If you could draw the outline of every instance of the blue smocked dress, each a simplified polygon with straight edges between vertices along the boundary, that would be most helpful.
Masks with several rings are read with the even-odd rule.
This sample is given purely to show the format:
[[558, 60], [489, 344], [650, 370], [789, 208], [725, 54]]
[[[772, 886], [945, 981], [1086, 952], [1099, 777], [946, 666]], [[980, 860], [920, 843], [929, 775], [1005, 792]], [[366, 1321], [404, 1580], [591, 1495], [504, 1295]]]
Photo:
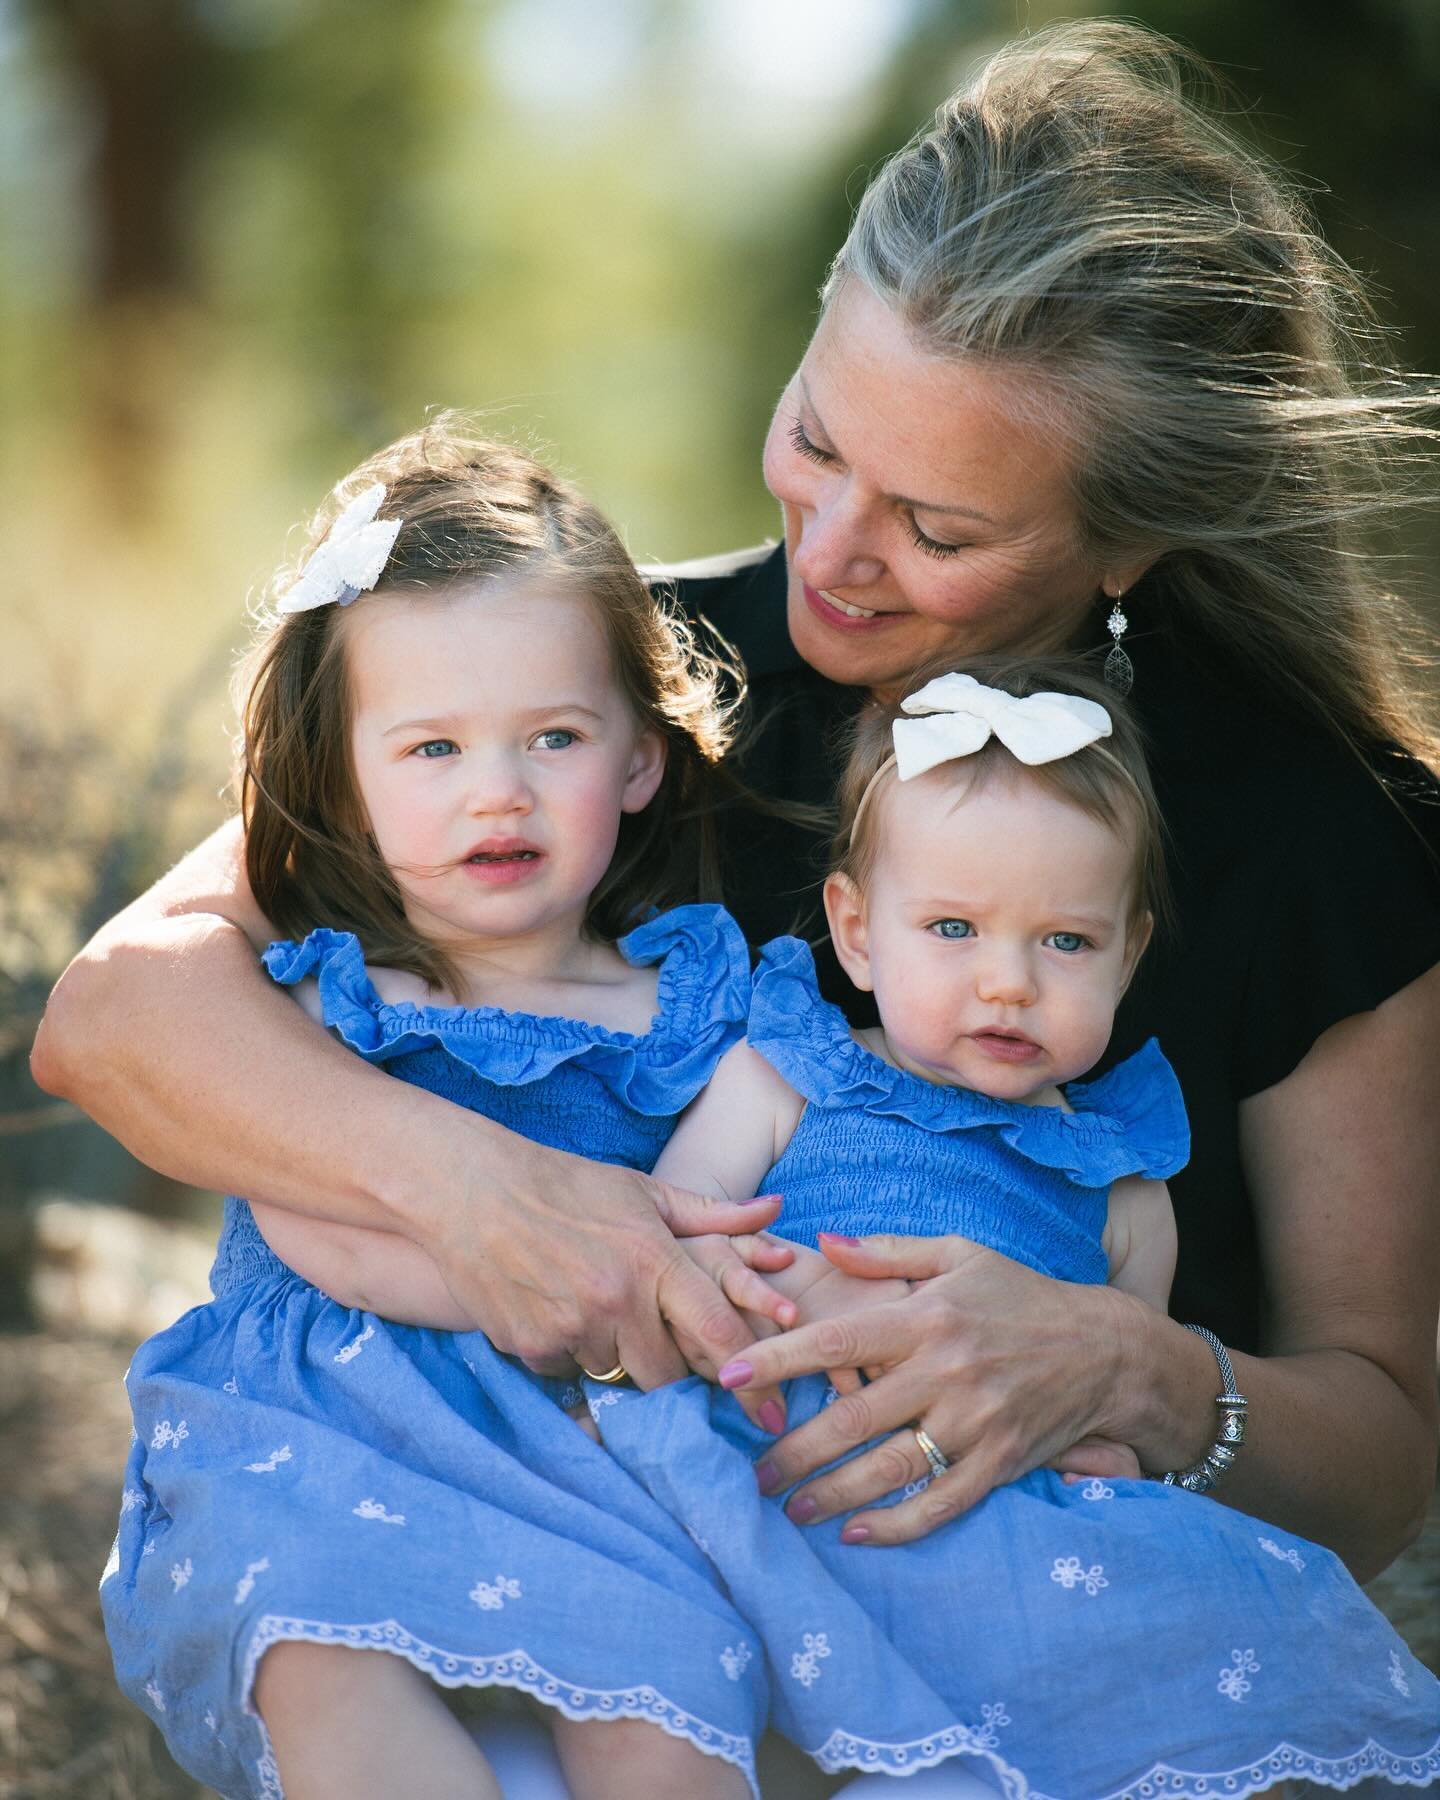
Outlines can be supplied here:
[[[1044, 1470], [995, 1491], [967, 1515], [904, 1547], [853, 1547], [838, 1542], [843, 1518], [802, 1529], [756, 1490], [751, 1464], [768, 1442], [729, 1396], [694, 1379], [646, 1395], [626, 1393], [600, 1416], [606, 1446], [702, 1544], [769, 1663], [773, 1724], [829, 1771], [855, 1768], [899, 1775], [958, 1756], [1007, 1795], [1083, 1800], [1252, 1795], [1290, 1778], [1342, 1789], [1369, 1775], [1419, 1787], [1440, 1780], [1440, 1689], [1329, 1551], [1208, 1499], [1149, 1480], [1091, 1480], [1073, 1485]], [[1105, 1077], [1066, 1088], [1073, 1112], [1016, 1105], [930, 1084], [885, 1063], [853, 1038], [842, 1015], [818, 997], [807, 947], [790, 938], [769, 946], [756, 974], [748, 1039], [808, 1102], [789, 1145], [762, 1185], [786, 1200], [777, 1232], [814, 1246], [817, 1231], [965, 1234], [1064, 1281], [1101, 1282], [1107, 1274], [1101, 1243], [1109, 1183], [1131, 1173], [1165, 1178], [1186, 1161], [1189, 1131], [1174, 1076], [1154, 1042]], [[789, 1384], [791, 1425], [811, 1418], [834, 1393], [820, 1375]]]
[[[157, 1723], [184, 1768], [226, 1796], [279, 1795], [278, 1772], [250, 1696], [257, 1663], [268, 1646], [290, 1639], [398, 1653], [443, 1685], [515, 1688], [575, 1718], [644, 1718], [753, 1773], [753, 1748], [768, 1706], [763, 1659], [704, 1556], [677, 1522], [561, 1410], [559, 1389], [493, 1349], [483, 1335], [400, 1326], [336, 1303], [280, 1263], [262, 1240], [246, 1202], [231, 1198], [211, 1282], [215, 1297], [139, 1348], [127, 1379], [135, 1426], [115, 1546], [100, 1591], [120, 1684]], [[354, 937], [325, 930], [269, 950], [265, 965], [282, 984], [317, 977], [326, 1022], [366, 1060], [542, 1142], [612, 1164], [649, 1169], [686, 1105], [742, 1030], [749, 999], [749, 956], [737, 927], [718, 907], [691, 905], [644, 924], [619, 946], [632, 964], [660, 963], [657, 1014], [646, 1036], [501, 1011], [381, 1003]], [[615, 1390], [589, 1384], [600, 1411]]]

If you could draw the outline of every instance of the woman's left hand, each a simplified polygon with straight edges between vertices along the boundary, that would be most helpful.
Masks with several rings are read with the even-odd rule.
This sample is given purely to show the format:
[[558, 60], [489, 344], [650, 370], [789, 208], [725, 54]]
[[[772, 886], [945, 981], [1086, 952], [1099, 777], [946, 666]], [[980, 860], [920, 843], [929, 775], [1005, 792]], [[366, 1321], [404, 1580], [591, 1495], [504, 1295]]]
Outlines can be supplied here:
[[929, 1473], [913, 1427], [919, 1424], [953, 1465], [919, 1494], [892, 1507], [857, 1514], [845, 1527], [845, 1541], [893, 1544], [916, 1539], [969, 1509], [995, 1487], [1054, 1460], [1090, 1433], [1124, 1439], [1117, 1399], [1136, 1348], [1136, 1321], [1147, 1308], [1113, 1289], [1057, 1282], [964, 1238], [871, 1237], [858, 1241], [822, 1237], [824, 1254], [847, 1275], [904, 1278], [921, 1283], [908, 1296], [869, 1310], [826, 1319], [759, 1342], [721, 1372], [726, 1387], [768, 1386], [793, 1376], [839, 1368], [866, 1369], [873, 1379], [836, 1400], [769, 1450], [756, 1468], [763, 1492], [777, 1492], [871, 1439], [871, 1449], [792, 1495], [786, 1509], [798, 1523], [814, 1523], [876, 1501]]

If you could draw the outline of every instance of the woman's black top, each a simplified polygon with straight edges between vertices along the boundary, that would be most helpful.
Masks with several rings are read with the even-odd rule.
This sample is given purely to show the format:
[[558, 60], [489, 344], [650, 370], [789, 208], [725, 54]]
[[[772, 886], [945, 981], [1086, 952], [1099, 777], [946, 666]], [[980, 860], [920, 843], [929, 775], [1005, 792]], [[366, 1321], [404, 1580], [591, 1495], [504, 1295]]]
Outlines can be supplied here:
[[[1179, 1266], [1171, 1305], [1173, 1316], [1206, 1324], [1231, 1345], [1255, 1351], [1260, 1345], [1265, 1303], [1254, 1216], [1240, 1160], [1237, 1104], [1289, 1075], [1328, 1026], [1374, 1007], [1440, 961], [1440, 786], [1414, 761], [1394, 751], [1366, 764], [1319, 723], [1263, 685], [1263, 672], [1235, 668], [1172, 625], [1150, 627], [1132, 603], [1134, 629], [1125, 642], [1137, 671], [1131, 701], [1147, 737], [1151, 769], [1167, 831], [1175, 924], [1157, 933], [1121, 1006], [1103, 1070], [1155, 1035], [1178, 1072], [1193, 1126], [1192, 1163], [1170, 1183], [1179, 1223]], [[864, 696], [819, 676], [795, 651], [786, 628], [784, 551], [779, 547], [675, 570], [670, 577], [685, 613], [713, 625], [739, 653], [749, 677], [753, 726], [739, 773], [762, 796], [829, 806], [843, 765], [845, 729]], [[827, 833], [737, 812], [722, 825], [726, 898], [752, 942], [792, 930], [816, 940], [825, 930], [818, 889], [826, 867]], [[857, 993], [821, 949], [822, 981], [857, 1023], [873, 1019], [870, 996]], [[1362, 1117], [1367, 1095], [1358, 1087], [1349, 1102]]]

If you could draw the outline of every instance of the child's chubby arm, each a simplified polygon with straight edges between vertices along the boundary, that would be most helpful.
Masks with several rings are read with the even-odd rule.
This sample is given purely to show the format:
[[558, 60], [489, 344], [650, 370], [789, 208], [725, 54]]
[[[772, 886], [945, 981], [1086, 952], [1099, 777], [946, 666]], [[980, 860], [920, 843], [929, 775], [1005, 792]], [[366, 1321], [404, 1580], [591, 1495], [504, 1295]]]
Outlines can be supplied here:
[[[709, 1085], [686, 1112], [655, 1168], [658, 1177], [716, 1199], [735, 1201], [753, 1197], [761, 1180], [781, 1155], [798, 1124], [805, 1102], [765, 1059], [743, 1042], [724, 1057]], [[728, 1300], [747, 1315], [757, 1336], [906, 1297], [910, 1284], [898, 1279], [869, 1280], [844, 1274], [818, 1251], [762, 1234], [747, 1237], [692, 1237], [680, 1241], [688, 1254], [717, 1281]]]
[[[475, 1321], [457, 1304], [435, 1263], [418, 1244], [398, 1234], [309, 1217], [278, 1206], [251, 1202], [256, 1223], [267, 1244], [286, 1265], [340, 1304], [366, 1310], [393, 1322], [450, 1330], [475, 1329]], [[395, 970], [373, 969], [368, 971], [383, 999], [416, 998], [407, 985], [418, 980]], [[308, 978], [292, 989], [295, 1000], [317, 1021], [324, 1023], [317, 984]]]
[[[1177, 1234], [1173, 1207], [1165, 1182], [1131, 1175], [1112, 1184], [1102, 1243], [1109, 1263], [1108, 1284], [1136, 1296], [1160, 1312], [1166, 1312], [1176, 1264]], [[1143, 1472], [1131, 1446], [1091, 1436], [1071, 1447], [1053, 1464], [1072, 1480], [1085, 1476], [1137, 1477]]]
[[[755, 1198], [761, 1180], [790, 1140], [805, 1103], [766, 1060], [743, 1041], [725, 1053], [705, 1089], [685, 1111], [653, 1170], [655, 1178], [714, 1199], [740, 1201]], [[779, 1276], [791, 1276], [796, 1248], [763, 1234], [728, 1236], [713, 1234], [678, 1239], [681, 1248], [714, 1279], [732, 1305], [751, 1315], [749, 1323], [766, 1333], [796, 1322], [792, 1281], [782, 1289]]]

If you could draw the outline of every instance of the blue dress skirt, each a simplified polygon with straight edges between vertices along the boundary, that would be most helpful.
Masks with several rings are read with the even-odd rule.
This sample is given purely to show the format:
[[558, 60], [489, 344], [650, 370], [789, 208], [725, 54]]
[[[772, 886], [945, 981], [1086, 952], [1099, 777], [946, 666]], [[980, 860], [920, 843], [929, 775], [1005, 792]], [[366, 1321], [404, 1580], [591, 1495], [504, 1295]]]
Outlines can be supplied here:
[[[338, 1644], [398, 1654], [444, 1686], [514, 1688], [574, 1718], [643, 1718], [753, 1774], [753, 1748], [769, 1706], [764, 1657], [707, 1559], [682, 1526], [562, 1411], [563, 1390], [495, 1351], [484, 1336], [400, 1326], [334, 1302], [273, 1257], [244, 1202], [231, 1198], [211, 1283], [215, 1297], [139, 1348], [127, 1378], [135, 1426], [116, 1541], [100, 1589], [120, 1685], [159, 1724], [177, 1761], [224, 1796], [279, 1795], [281, 1783], [251, 1695], [258, 1659], [283, 1640]], [[613, 1164], [649, 1169], [682, 1110], [744, 1027], [750, 964], [739, 930], [718, 907], [690, 906], [646, 923], [620, 944], [632, 964], [660, 963], [657, 1014], [646, 1036], [503, 1011], [382, 1004], [353, 937], [324, 930], [267, 952], [267, 968], [283, 984], [317, 977], [326, 1022], [366, 1060], [543, 1142]], [[601, 1415], [615, 1390], [591, 1385]]]
[[[854, 1768], [897, 1775], [961, 1756], [1005, 1794], [1055, 1800], [1148, 1800], [1250, 1795], [1291, 1779], [1342, 1789], [1368, 1777], [1421, 1788], [1440, 1780], [1440, 1688], [1328, 1550], [1204, 1497], [1148, 1480], [1091, 1480], [1071, 1485], [1047, 1470], [1025, 1476], [925, 1539], [897, 1548], [841, 1545], [843, 1518], [800, 1528], [756, 1488], [751, 1465], [771, 1440], [748, 1423], [733, 1397], [694, 1378], [648, 1394], [616, 1393], [598, 1418], [611, 1453], [702, 1546], [765, 1657], [772, 1689], [771, 1722], [829, 1772]], [[819, 998], [806, 946], [782, 939], [766, 950], [755, 979], [748, 1039], [808, 1101], [795, 1135], [762, 1186], [785, 1196], [778, 1232], [814, 1246], [817, 1231], [963, 1234], [1065, 1281], [1104, 1281], [1102, 1237], [1109, 1183], [1131, 1172], [1165, 1178], [1186, 1161], [1189, 1134], [1174, 1074], [1153, 1044], [1103, 1078], [1066, 1089], [1074, 1112], [1019, 1106], [929, 1084], [890, 1066], [854, 1040], [843, 1017]], [[788, 1384], [791, 1425], [813, 1416], [834, 1394], [820, 1375]]]

